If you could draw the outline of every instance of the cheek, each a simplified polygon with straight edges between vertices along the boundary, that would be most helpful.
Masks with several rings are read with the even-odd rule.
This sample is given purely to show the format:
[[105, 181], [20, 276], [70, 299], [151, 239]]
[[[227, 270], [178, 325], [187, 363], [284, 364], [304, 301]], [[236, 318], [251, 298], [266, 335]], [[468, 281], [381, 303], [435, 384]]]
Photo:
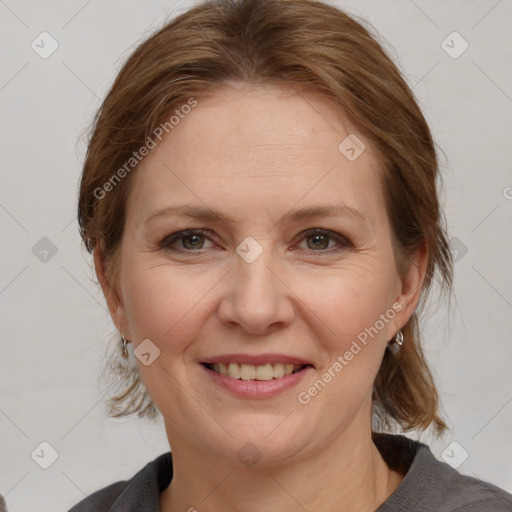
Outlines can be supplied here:
[[303, 288], [303, 295], [308, 297], [307, 301], [321, 319], [336, 333], [338, 341], [346, 343], [366, 328], [372, 326], [390, 307], [393, 294], [393, 276], [392, 271], [381, 266], [368, 266], [355, 268], [352, 266], [336, 270], [315, 279], [304, 277], [307, 288]]
[[132, 335], [135, 339], [135, 346], [144, 339], [149, 338], [160, 348], [175, 353], [182, 349], [182, 345], [192, 340], [202, 325], [198, 320], [198, 313], [207, 302], [206, 298], [208, 293], [212, 289], [222, 276], [217, 277], [217, 273], [203, 273], [199, 275], [189, 271], [185, 272], [181, 269], [165, 265], [153, 266], [138, 263], [131, 265], [127, 265], [123, 283], [123, 293], [126, 312]]
[[[366, 278], [353, 272], [345, 274], [341, 273], [329, 280], [329, 286], [316, 291], [314, 313], [309, 319], [314, 322], [314, 335], [322, 346], [324, 355], [317, 377], [311, 388], [301, 390], [309, 397], [314, 408], [318, 408], [318, 414], [322, 414], [325, 404], [335, 405], [346, 411], [355, 411], [371, 392], [374, 379], [378, 372], [387, 340], [388, 329], [392, 326], [395, 313], [390, 302], [392, 281], [388, 278], [375, 279], [368, 274]], [[319, 319], [313, 321], [313, 315]]]
[[340, 271], [327, 280], [322, 288], [316, 288], [316, 304], [314, 311], [321, 320], [316, 322], [315, 335], [323, 347], [324, 355], [318, 378], [327, 384], [318, 383], [312, 391], [312, 397], [318, 392], [319, 400], [314, 399], [319, 415], [325, 403], [335, 403], [349, 411], [357, 409], [361, 403], [371, 392], [374, 379], [380, 367], [389, 329], [393, 324], [394, 311], [391, 307], [392, 293], [392, 273], [379, 266], [378, 272], [349, 270], [345, 273]]
[[[229, 280], [237, 280], [237, 275], [227, 272], [227, 266], [179, 266], [159, 261], [156, 265], [154, 256], [139, 256], [123, 260], [121, 278], [123, 299], [128, 323], [135, 348], [143, 339], [150, 339], [163, 351], [176, 355], [201, 335], [201, 330], [211, 319], [222, 298], [219, 290], [224, 287], [231, 288]], [[339, 264], [321, 267], [308, 266], [307, 270], [296, 267], [281, 267], [281, 278], [287, 286], [282, 289], [282, 300], [293, 301], [297, 305], [295, 324], [290, 326], [292, 330], [301, 325], [312, 330], [312, 337], [321, 343], [331, 353], [343, 353], [360, 333], [374, 325], [379, 318], [390, 306], [392, 279], [391, 261], [382, 254], [357, 254]]]

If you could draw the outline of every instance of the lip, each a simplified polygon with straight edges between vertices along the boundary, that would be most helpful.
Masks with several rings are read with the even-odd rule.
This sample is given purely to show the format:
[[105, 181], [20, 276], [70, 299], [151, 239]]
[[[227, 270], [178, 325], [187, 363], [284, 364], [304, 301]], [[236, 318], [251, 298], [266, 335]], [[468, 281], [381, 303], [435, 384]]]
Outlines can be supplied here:
[[267, 353], [255, 355], [236, 353], [238, 354], [226, 354], [212, 357], [200, 362], [207, 363], [217, 364], [219, 363], [228, 364], [232, 362], [242, 364], [249, 364], [257, 366], [268, 364], [284, 363], [285, 364], [301, 364], [315, 366], [309, 361], [296, 357], [283, 354], [271, 353]]
[[[220, 374], [212, 370], [201, 364], [198, 364], [202, 369], [213, 382], [236, 397], [254, 399], [264, 399], [273, 397], [295, 386], [304, 379], [309, 372], [314, 370], [313, 366], [308, 366], [293, 374], [276, 379], [266, 381], [234, 379]], [[309, 364], [307, 363], [293, 363], [296, 364]], [[231, 359], [230, 362], [238, 362]]]

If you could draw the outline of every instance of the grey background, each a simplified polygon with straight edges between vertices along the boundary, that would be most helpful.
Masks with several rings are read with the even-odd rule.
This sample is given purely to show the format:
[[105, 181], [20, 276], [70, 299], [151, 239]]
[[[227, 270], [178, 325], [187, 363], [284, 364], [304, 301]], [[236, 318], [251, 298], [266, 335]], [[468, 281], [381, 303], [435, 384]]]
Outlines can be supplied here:
[[[79, 138], [106, 93], [122, 62], [139, 42], [162, 24], [165, 18], [183, 11], [191, 2], [115, 0], [37, 1], [0, 0], [2, 62], [0, 73], [1, 144], [0, 231], [2, 242], [0, 273], [1, 335], [0, 372], [0, 489], [11, 512], [66, 510], [86, 495], [117, 480], [129, 478], [147, 462], [169, 449], [161, 417], [154, 423], [132, 419], [107, 419], [97, 379], [107, 340], [115, 330], [98, 287], [92, 282], [91, 257], [81, 248], [76, 219], [76, 194], [86, 145]], [[512, 0], [450, 1], [391, 0], [331, 2], [369, 20], [395, 50], [395, 57], [418, 98], [446, 159], [442, 161], [446, 187], [443, 199], [457, 257], [454, 308], [450, 316], [443, 304], [425, 324], [427, 354], [435, 373], [451, 431], [439, 442], [423, 435], [437, 457], [461, 463], [465, 449], [469, 456], [459, 467], [460, 472], [482, 478], [512, 492], [512, 382], [511, 371], [512, 265], [511, 223], [512, 217], [511, 133], [512, 73]], [[58, 50], [43, 60], [30, 45], [45, 30], [58, 42]], [[47, 469], [42, 469], [31, 456], [44, 440], [58, 452], [58, 459]], [[456, 30], [470, 46], [457, 59], [449, 56], [441, 43]], [[445, 44], [460, 52], [462, 41], [452, 36]]]

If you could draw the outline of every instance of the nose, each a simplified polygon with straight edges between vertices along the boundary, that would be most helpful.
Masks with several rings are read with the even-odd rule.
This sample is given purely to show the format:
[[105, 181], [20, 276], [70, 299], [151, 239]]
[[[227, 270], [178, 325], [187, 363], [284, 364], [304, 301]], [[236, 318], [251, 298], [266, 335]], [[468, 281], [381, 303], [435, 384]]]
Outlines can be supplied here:
[[247, 333], [263, 335], [287, 326], [293, 321], [295, 310], [293, 306], [293, 292], [287, 284], [282, 266], [268, 247], [253, 261], [249, 263], [237, 255], [235, 259], [234, 267], [228, 275], [228, 279], [218, 311], [220, 321], [230, 328], [238, 328]]

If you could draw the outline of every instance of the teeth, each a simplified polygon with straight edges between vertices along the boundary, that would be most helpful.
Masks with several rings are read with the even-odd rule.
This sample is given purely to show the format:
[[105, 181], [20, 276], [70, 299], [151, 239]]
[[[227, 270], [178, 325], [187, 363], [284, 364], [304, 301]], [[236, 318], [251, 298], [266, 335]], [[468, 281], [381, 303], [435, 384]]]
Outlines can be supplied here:
[[240, 378], [243, 380], [254, 380], [256, 377], [256, 367], [252, 365], [245, 364], [241, 364], [240, 367]]
[[291, 374], [303, 368], [305, 365], [284, 364], [284, 363], [267, 364], [258, 366], [247, 364], [230, 363], [226, 365], [222, 363], [217, 363], [210, 366], [214, 371], [223, 375], [234, 379], [251, 380], [271, 380], [274, 378], [280, 378]]
[[239, 379], [240, 377], [240, 365], [236, 363], [230, 363], [228, 367], [228, 375], [230, 378]]
[[274, 372], [272, 364], [265, 364], [267, 365], [259, 366], [255, 367], [255, 379], [258, 380], [272, 380], [274, 377]]

